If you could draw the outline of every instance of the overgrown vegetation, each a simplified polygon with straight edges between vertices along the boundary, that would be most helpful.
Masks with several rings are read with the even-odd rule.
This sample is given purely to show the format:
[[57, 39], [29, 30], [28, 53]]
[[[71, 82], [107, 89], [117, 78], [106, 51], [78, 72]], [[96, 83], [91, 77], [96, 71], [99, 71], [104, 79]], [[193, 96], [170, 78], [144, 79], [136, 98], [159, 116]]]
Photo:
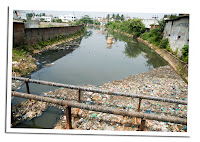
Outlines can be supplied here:
[[124, 21], [112, 21], [108, 22], [105, 26], [107, 28], [113, 29], [114, 31], [114, 29], [119, 31], [134, 35], [135, 37], [139, 37], [141, 34], [145, 32], [145, 25], [143, 24], [141, 19], [130, 19], [132, 20]]
[[[165, 22], [163, 18], [162, 20], [158, 21], [159, 25], [159, 26], [154, 29], [153, 29], [149, 32], [147, 32], [143, 33], [141, 37], [142, 37], [143, 40], [146, 40], [151, 43], [160, 48], [165, 49], [170, 52], [176, 56], [179, 56], [177, 55], [178, 53], [178, 48], [177, 50], [173, 52], [170, 47], [168, 39], [163, 39], [163, 33], [165, 25]], [[188, 62], [188, 50], [189, 46], [187, 45], [186, 45], [182, 48], [181, 53], [182, 51], [182, 55], [183, 56], [179, 57], [182, 61], [187, 62]], [[168, 18], [171, 19], [177, 18], [177, 15], [175, 14], [173, 15], [168, 15]]]
[[169, 42], [167, 37], [166, 39], [162, 39], [160, 43], [160, 48], [167, 49], [168, 46], [169, 48]]
[[189, 50], [188, 52], [189, 49], [189, 45], [184, 45], [184, 46], [181, 51], [182, 51], [182, 54], [181, 58], [184, 62], [188, 62], [188, 54]]
[[84, 26], [81, 30], [74, 34], [73, 34], [66, 36], [62, 35], [62, 34], [58, 36], [53, 37], [46, 41], [45, 42], [43, 38], [43, 40], [38, 42], [38, 43], [31, 46], [29, 46], [25, 44], [21, 46], [19, 46], [15, 45], [13, 48], [12, 61], [16, 61], [18, 65], [14, 65], [12, 70], [18, 75], [22, 76], [27, 74], [37, 69], [36, 62], [36, 61], [32, 56], [35, 50], [41, 50], [46, 46], [51, 45], [61, 40], [65, 40], [70, 38], [74, 38], [83, 34], [86, 30], [86, 29]]
[[[162, 41], [163, 36], [163, 33], [165, 25], [165, 20], [163, 19], [159, 21], [158, 20], [159, 26], [153, 29], [149, 32], [143, 33], [142, 36], [143, 40], [147, 40], [148, 41], [156, 46], [159, 46], [160, 44], [160, 43], [162, 44], [161, 46], [163, 47], [161, 48], [167, 47], [167, 46], [165, 47], [165, 45], [163, 45], [167, 43], [166, 42], [168, 41]], [[161, 41], [163, 42], [161, 43], [161, 42]]]

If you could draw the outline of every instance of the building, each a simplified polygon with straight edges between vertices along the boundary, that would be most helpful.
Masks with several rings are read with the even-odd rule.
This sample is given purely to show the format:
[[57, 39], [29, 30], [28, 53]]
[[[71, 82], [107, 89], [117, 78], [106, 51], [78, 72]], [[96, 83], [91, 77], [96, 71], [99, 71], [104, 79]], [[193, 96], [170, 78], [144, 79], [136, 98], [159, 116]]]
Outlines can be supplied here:
[[131, 17], [130, 16], [126, 16], [125, 20], [127, 21], [131, 19]]
[[25, 11], [21, 10], [13, 10], [13, 19], [22, 20], [26, 20], [27, 18], [26, 19], [26, 15]]
[[180, 57], [182, 54], [181, 50], [184, 46], [185, 45], [189, 45], [189, 15], [179, 15], [177, 18], [173, 19], [168, 19], [164, 21], [166, 21], [166, 25], [163, 34], [164, 32], [163, 39], [169, 38], [168, 39], [170, 47], [173, 52], [177, 52], [177, 55]]
[[30, 19], [34, 21], [37, 20], [35, 21], [40, 21], [51, 22], [53, 18], [54, 17], [46, 16], [40, 16], [36, 15], [38, 16], [34, 16]]
[[151, 19], [142, 19], [142, 21], [145, 26], [146, 32], [148, 32], [152, 29], [158, 26], [159, 25], [157, 20]]
[[59, 18], [60, 20], [61, 18], [62, 22], [75, 21], [76, 19], [76, 17], [74, 15], [70, 14], [68, 15], [60, 15]]

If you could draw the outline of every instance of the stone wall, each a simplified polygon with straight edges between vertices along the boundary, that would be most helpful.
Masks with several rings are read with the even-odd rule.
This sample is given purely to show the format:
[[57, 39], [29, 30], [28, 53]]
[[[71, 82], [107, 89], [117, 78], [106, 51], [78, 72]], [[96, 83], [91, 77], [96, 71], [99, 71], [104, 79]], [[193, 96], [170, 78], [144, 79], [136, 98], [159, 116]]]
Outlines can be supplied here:
[[79, 31], [83, 28], [84, 25], [74, 26], [57, 27], [41, 28], [27, 28], [27, 30], [24, 26], [24, 23], [14, 23], [14, 27], [13, 29], [14, 33], [13, 40], [14, 45], [22, 46], [20, 45], [26, 44], [30, 46], [39, 42], [40, 41], [46, 41], [56, 36], [64, 35], [68, 35], [73, 34]]
[[181, 50], [184, 46], [189, 44], [189, 16], [185, 16], [172, 20], [166, 20], [166, 25], [163, 33], [164, 33], [163, 39], [164, 39], [168, 38], [170, 46], [170, 47], [174, 53], [175, 52], [178, 51], [177, 55], [180, 57], [181, 55]]
[[24, 23], [22, 22], [13, 22], [13, 42], [14, 46], [19, 46], [24, 44], [24, 40], [25, 30]]

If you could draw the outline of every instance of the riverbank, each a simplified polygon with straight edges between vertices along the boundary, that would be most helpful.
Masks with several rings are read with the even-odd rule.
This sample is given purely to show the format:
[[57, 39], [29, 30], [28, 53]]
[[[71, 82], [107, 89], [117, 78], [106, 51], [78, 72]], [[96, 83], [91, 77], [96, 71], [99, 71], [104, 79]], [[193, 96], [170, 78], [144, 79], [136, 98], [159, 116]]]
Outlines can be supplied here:
[[147, 41], [143, 40], [142, 38], [138, 37], [137, 39], [145, 44], [150, 48], [160, 55], [164, 60], [168, 62], [171, 67], [181, 76], [186, 83], [188, 83], [188, 64], [182, 61], [178, 58], [176, 57], [172, 54], [166, 50], [164, 49], [159, 48], [155, 46]]
[[[84, 28], [80, 31], [78, 31], [78, 32], [67, 37], [61, 36], [51, 41], [43, 43], [39, 43], [38, 45], [34, 45], [31, 47], [26, 46], [28, 45], [24, 45], [20, 47], [17, 47], [13, 48], [12, 61], [12, 76], [22, 76], [27, 75], [36, 70], [37, 70], [37, 61], [33, 56], [37, 55], [35, 54], [41, 54], [39, 53], [44, 52], [47, 50], [55, 50], [60, 48], [56, 46], [62, 43], [69, 42], [82, 37], [85, 31], [85, 28]], [[44, 43], [47, 46], [43, 46]]]
[[[34, 56], [45, 52], [49, 50], [58, 50], [61, 48], [56, 45], [59, 45], [63, 43], [73, 43], [73, 41], [79, 39], [83, 37], [85, 30], [85, 29], [72, 35], [66, 38], [62, 38], [53, 42], [52, 44], [42, 47], [37, 48], [31, 47], [30, 46], [31, 50], [26, 51], [22, 49], [25, 47], [21, 47], [21, 49], [18, 47], [17, 49], [13, 49], [12, 60], [12, 76], [24, 76], [29, 74], [37, 70], [38, 68], [38, 66], [36, 65], [40, 64], [36, 58]], [[23, 82], [19, 81], [12, 80], [12, 90], [14, 90], [19, 89], [19, 87], [23, 84], [21, 83]]]
[[[145, 40], [141, 39], [143, 38], [137, 37], [137, 39], [141, 42], [145, 44], [150, 48], [156, 52], [158, 54], [166, 61], [167, 61], [172, 68], [181, 76], [186, 83], [188, 83], [188, 64], [182, 61], [178, 58], [166, 50], [164, 49], [159, 48]], [[129, 37], [134, 38], [134, 36], [130, 34], [116, 30], [115, 28], [114, 31], [115, 32], [117, 32], [124, 35]]]
[[[177, 75], [175, 71], [169, 66], [164, 66], [152, 69], [148, 72], [134, 75], [127, 77], [122, 80], [118, 80], [102, 84], [98, 87], [90, 85], [86, 87], [104, 89], [112, 91], [123, 92], [137, 94], [142, 94], [147, 95], [187, 101], [187, 84], [183, 81], [181, 77]], [[98, 112], [85, 110], [76, 108], [72, 108], [72, 128], [79, 130], [102, 130], [125, 131], [137, 131], [140, 124], [140, 119]], [[81, 101], [87, 104], [94, 104], [98, 105], [107, 106], [119, 109], [123, 109], [134, 112], [137, 111], [139, 100], [135, 98], [124, 97], [120, 96], [114, 96], [103, 94], [88, 92], [83, 91], [81, 95]], [[169, 103], [147, 100], [142, 100], [140, 112], [149, 113], [160, 115], [180, 117], [183, 118], [187, 118], [187, 105], [180, 105]], [[174, 132], [186, 132], [188, 126], [184, 125], [162, 122], [151, 120], [146, 120], [145, 131], [151, 131]], [[67, 89], [61, 88], [59, 89], [41, 94], [42, 95], [48, 97], [56, 98], [65, 100], [78, 101], [78, 95], [77, 90]], [[55, 124], [55, 129], [65, 129], [66, 121], [66, 116], [63, 114], [57, 124]], [[33, 110], [31, 105], [28, 106], [31, 111], [37, 111], [39, 110], [35, 107]], [[49, 104], [61, 109], [65, 109], [64, 107], [57, 105]], [[48, 104], [45, 105], [40, 108], [46, 108]], [[33, 118], [38, 116], [34, 113], [31, 113], [36, 115]], [[41, 115], [41, 113], [37, 112], [37, 114]], [[28, 104], [28, 101], [23, 103]], [[32, 119], [29, 116], [28, 119]], [[21, 115], [24, 116], [25, 114]]]

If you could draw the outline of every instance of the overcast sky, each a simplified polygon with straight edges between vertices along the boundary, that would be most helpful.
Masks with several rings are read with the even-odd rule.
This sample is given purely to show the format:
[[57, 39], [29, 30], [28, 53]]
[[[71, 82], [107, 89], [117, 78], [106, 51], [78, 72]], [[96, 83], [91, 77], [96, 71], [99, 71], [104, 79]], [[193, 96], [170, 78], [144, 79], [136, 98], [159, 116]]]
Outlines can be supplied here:
[[154, 16], [156, 15], [160, 20], [161, 17], [162, 19], [165, 14], [171, 14], [169, 13], [135, 13], [121, 12], [94, 12], [78, 11], [46, 11], [40, 10], [42, 11], [38, 10], [25, 10], [26, 13], [30, 13], [32, 12], [37, 14], [42, 13], [44, 13], [48, 15], [50, 14], [54, 16], [54, 17], [56, 16], [63, 15], [74, 14], [78, 19], [85, 15], [88, 15], [93, 18], [102, 17], [106, 17], [107, 14], [114, 14], [112, 13], [116, 14], [119, 13], [120, 15], [123, 14], [125, 16], [130, 16], [132, 18], [134, 17], [144, 19], [150, 19]]

